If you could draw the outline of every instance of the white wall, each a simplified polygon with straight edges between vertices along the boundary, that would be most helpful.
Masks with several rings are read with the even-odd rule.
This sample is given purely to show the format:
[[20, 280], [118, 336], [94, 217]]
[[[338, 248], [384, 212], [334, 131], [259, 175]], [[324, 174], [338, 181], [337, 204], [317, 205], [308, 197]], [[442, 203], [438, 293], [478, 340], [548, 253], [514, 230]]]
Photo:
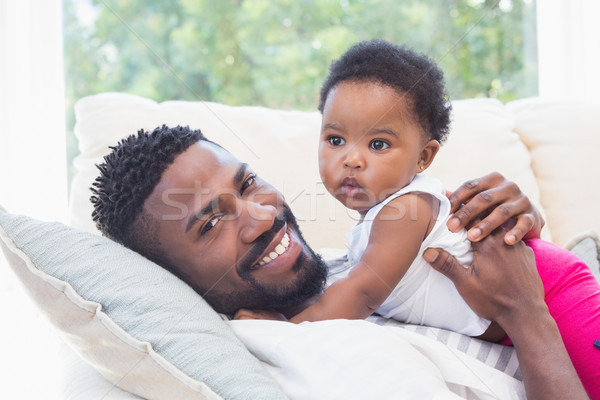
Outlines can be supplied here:
[[[37, 218], [66, 221], [67, 209], [67, 189], [62, 46], [62, 5], [60, 0], [0, 0], [0, 204], [12, 212], [26, 214]], [[0, 255], [0, 318], [3, 322], [0, 337], [3, 349], [0, 359], [0, 374], [2, 380], [0, 399], [62, 399], [62, 372], [57, 368], [58, 338], [46, 321], [40, 317], [8, 269], [4, 257]]]
[[0, 197], [0, 203], [11, 212], [27, 214], [36, 218], [66, 220], [67, 200], [67, 186], [64, 108], [64, 88], [62, 50], [62, 9], [60, 0], [1, 0], [0, 5]]
[[600, 0], [537, 0], [539, 84], [539, 93], [542, 98], [557, 99], [597, 101], [600, 93], [600, 20]]

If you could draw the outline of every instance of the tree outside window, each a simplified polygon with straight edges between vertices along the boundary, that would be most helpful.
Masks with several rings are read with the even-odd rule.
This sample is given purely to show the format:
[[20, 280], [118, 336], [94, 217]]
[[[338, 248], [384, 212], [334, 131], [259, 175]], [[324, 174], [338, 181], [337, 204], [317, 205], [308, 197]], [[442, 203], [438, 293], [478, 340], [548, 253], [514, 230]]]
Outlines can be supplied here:
[[[406, 45], [433, 58], [444, 71], [450, 98], [494, 97], [506, 101], [537, 94], [537, 75], [535, 2], [531, 0], [302, 0], [162, 0], [64, 0], [64, 24], [67, 125], [71, 130], [74, 124], [73, 103], [81, 97], [107, 91], [127, 92], [157, 100], [204, 100], [236, 105], [257, 105], [285, 109], [316, 110], [318, 93], [330, 63], [357, 41], [378, 38]], [[70, 161], [77, 154], [76, 141], [70, 133], [69, 152]]]

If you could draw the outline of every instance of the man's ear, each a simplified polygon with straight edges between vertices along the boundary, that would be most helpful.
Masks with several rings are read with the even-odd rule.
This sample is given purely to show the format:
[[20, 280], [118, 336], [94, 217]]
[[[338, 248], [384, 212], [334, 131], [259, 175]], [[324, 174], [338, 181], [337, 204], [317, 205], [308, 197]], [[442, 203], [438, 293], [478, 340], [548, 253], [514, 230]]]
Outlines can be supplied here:
[[422, 172], [430, 166], [440, 148], [440, 145], [438, 141], [432, 139], [427, 142], [423, 148], [421, 152], [417, 167], [417, 172]]

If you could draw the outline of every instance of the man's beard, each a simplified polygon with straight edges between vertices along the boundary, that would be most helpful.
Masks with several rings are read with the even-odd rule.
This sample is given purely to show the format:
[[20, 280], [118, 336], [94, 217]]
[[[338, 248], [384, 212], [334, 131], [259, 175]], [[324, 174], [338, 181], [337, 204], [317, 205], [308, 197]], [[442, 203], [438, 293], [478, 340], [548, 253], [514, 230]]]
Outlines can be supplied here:
[[[208, 303], [218, 312], [232, 314], [241, 308], [254, 309], [280, 310], [298, 305], [323, 291], [327, 276], [327, 267], [321, 256], [315, 253], [307, 244], [300, 231], [294, 216], [287, 207], [283, 214], [283, 218], [278, 218], [271, 229], [263, 234], [257, 241], [252, 251], [240, 263], [237, 269], [237, 273], [242, 279], [250, 284], [249, 289], [225, 293], [214, 288], [203, 296]], [[275, 285], [269, 284], [263, 284], [255, 280], [250, 268], [258, 256], [264, 251], [275, 235], [286, 223], [293, 226], [298, 234], [302, 248], [300, 255], [292, 267], [293, 271], [297, 273], [296, 277], [292, 280]]]

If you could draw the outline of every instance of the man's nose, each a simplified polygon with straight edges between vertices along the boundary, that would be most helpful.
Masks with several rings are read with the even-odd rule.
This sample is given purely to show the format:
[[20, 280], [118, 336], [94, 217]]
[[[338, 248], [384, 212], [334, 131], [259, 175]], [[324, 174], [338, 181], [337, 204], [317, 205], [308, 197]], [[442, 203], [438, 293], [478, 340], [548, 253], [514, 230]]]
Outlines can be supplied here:
[[240, 238], [245, 243], [252, 243], [261, 235], [272, 227], [278, 214], [277, 208], [272, 205], [254, 201], [245, 201], [242, 205], [241, 218], [240, 222], [242, 225], [240, 231]]
[[345, 156], [344, 161], [344, 168], [360, 169], [364, 169], [365, 164], [364, 158], [359, 150], [355, 148], [348, 150]]

